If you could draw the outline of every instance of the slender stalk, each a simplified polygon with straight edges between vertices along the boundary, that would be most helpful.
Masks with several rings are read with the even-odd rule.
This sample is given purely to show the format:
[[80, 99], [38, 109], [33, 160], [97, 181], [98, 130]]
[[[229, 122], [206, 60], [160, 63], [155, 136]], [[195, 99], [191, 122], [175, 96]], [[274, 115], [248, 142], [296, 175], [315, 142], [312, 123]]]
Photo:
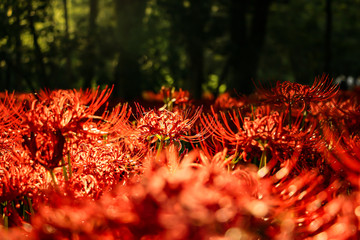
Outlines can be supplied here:
[[34, 214], [34, 209], [33, 211], [31, 199], [26, 196], [24, 196], [23, 207], [23, 217], [25, 221], [30, 221], [30, 217]]
[[22, 216], [25, 221], [26, 221], [30, 220], [28, 219], [28, 215], [27, 211], [28, 213], [28, 208], [25, 200], [25, 196], [24, 199], [21, 203], [22, 209]]
[[68, 169], [69, 173], [69, 179], [73, 178], [72, 177], [72, 170], [71, 159], [69, 151], [67, 155], [68, 157], [68, 167], [69, 171]]
[[67, 168], [66, 170], [65, 162], [63, 158], [61, 158], [62, 167], [63, 173], [65, 180], [66, 181], [68, 181]]
[[262, 153], [260, 161], [259, 168], [260, 169], [264, 167], [266, 167], [267, 162], [266, 151], [266, 147]]
[[2, 215], [4, 226], [7, 230], [8, 228], [8, 205], [7, 207], [8, 203], [6, 200], [2, 205], [3, 205], [2, 208], [4, 207], [5, 208], [5, 212], [4, 210]]
[[32, 202], [30, 198], [26, 197], [24, 198], [27, 200], [30, 212], [33, 216], [34, 212], [32, 205]]
[[49, 173], [51, 177], [53, 182], [56, 189], [58, 188], [57, 180], [55, 175], [52, 168], [51, 170], [50, 168]]
[[301, 126], [302, 129], [304, 129], [305, 125], [305, 120], [307, 115], [307, 111], [305, 110], [304, 109], [303, 116]]

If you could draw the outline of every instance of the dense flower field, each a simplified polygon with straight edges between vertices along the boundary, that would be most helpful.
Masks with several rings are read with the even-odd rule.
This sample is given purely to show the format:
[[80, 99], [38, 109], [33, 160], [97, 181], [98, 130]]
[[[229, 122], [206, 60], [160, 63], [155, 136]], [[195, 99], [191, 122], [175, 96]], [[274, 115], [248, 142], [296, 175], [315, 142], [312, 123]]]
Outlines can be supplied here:
[[321, 239], [360, 239], [360, 121], [359, 94], [357, 90], [341, 91], [325, 75], [315, 79], [312, 87], [290, 82], [280, 82], [269, 90], [259, 86], [253, 95], [233, 97], [226, 93], [211, 101], [200, 103], [192, 100], [187, 91], [163, 88], [160, 93], [147, 93], [146, 98], [155, 102], [121, 103], [114, 105], [109, 99], [112, 89], [40, 91], [36, 94], [2, 94], [0, 108], [0, 188], [1, 216], [0, 239], [217, 239]]

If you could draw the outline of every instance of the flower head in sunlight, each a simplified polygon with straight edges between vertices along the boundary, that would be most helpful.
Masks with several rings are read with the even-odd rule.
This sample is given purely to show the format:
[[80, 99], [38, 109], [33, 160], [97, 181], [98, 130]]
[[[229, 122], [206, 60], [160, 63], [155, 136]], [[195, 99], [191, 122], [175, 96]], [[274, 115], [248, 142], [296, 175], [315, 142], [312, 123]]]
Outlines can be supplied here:
[[169, 140], [170, 142], [180, 140], [190, 140], [194, 138], [188, 134], [201, 114], [201, 108], [196, 109], [195, 113], [189, 118], [189, 111], [174, 111], [174, 112], [164, 109], [153, 109], [149, 111], [145, 112], [144, 109], [139, 107], [141, 115], [137, 123], [137, 129], [140, 133], [140, 135], [148, 139], [155, 137], [160, 140]]
[[[66, 90], [42, 91], [37, 95], [39, 100], [34, 100], [31, 105], [24, 118], [24, 124], [28, 125], [31, 130], [35, 132], [38, 130], [45, 129], [52, 131], [59, 129], [65, 134], [69, 134], [83, 132], [91, 134], [107, 134], [126, 125], [125, 123], [130, 114], [126, 111], [127, 105], [125, 105], [115, 107], [111, 113], [104, 106], [112, 91], [112, 88], [106, 88], [100, 92], [99, 87], [96, 91], [90, 90]], [[103, 115], [96, 116], [102, 106]]]
[[24, 114], [20, 116], [25, 149], [27, 149], [32, 159], [49, 169], [57, 168], [62, 158], [67, 146], [66, 142], [72, 138], [79, 139], [91, 136], [102, 136], [114, 133], [119, 134], [125, 129], [127, 129], [127, 120], [131, 113], [127, 109], [127, 104], [117, 106], [110, 112], [105, 108], [100, 116], [95, 116], [99, 110], [109, 98], [112, 89], [106, 88], [99, 92], [99, 88], [95, 91], [87, 90], [86, 91], [68, 90], [40, 91], [37, 99], [33, 100], [29, 108]]
[[1, 94], [0, 99], [1, 97], [0, 104], [0, 130], [1, 128], [0, 137], [0, 148], [3, 150], [8, 150], [12, 148], [13, 144], [21, 139], [21, 117], [18, 117], [26, 113], [25, 112], [23, 102], [32, 98], [28, 95], [23, 95], [22, 100], [14, 93], [10, 94], [7, 92]]

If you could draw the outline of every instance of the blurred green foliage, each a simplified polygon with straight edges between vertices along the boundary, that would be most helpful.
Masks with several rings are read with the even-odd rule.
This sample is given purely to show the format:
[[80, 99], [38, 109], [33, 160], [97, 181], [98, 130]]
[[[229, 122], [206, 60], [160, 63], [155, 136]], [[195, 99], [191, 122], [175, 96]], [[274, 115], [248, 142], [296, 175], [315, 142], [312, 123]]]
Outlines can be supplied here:
[[199, 98], [204, 90], [215, 94], [234, 89], [239, 93], [250, 93], [254, 87], [252, 81], [263, 81], [288, 80], [306, 83], [325, 71], [334, 77], [341, 74], [359, 76], [360, 36], [360, 1], [302, 0], [158, 0], [2, 0], [0, 4], [0, 85], [2, 90], [33, 91], [40, 88], [82, 88], [114, 84], [114, 95], [127, 99], [140, 96], [143, 90], [158, 91], [162, 85], [169, 85], [190, 90], [194, 97]]

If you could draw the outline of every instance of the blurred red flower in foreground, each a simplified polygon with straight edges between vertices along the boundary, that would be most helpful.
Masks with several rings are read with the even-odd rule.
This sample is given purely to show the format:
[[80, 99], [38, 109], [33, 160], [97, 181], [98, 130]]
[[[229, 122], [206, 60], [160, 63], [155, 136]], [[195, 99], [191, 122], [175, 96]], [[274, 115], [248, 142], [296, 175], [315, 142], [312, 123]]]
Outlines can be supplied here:
[[[170, 147], [170, 151], [164, 151], [160, 158], [164, 165], [157, 165], [151, 164], [154, 168], [147, 168], [142, 179], [124, 186], [119, 186], [117, 190], [105, 195], [96, 203], [85, 200], [75, 200], [70, 197], [54, 196], [52, 203], [48, 206], [43, 206], [35, 217], [32, 223], [33, 229], [31, 233], [31, 238], [52, 239], [72, 238], [89, 239], [99, 238], [116, 239], [205, 239], [238, 233], [250, 239], [261, 236], [264, 232], [254, 231], [252, 223], [259, 222], [265, 226], [272, 224], [261, 219], [270, 213], [269, 200], [265, 190], [260, 186], [255, 172], [244, 169], [231, 173], [222, 168], [209, 165], [198, 168], [192, 167], [192, 163], [197, 162], [201, 156], [198, 151], [191, 152], [180, 160], [176, 148]], [[151, 157], [147, 161], [159, 161], [159, 159]]]

